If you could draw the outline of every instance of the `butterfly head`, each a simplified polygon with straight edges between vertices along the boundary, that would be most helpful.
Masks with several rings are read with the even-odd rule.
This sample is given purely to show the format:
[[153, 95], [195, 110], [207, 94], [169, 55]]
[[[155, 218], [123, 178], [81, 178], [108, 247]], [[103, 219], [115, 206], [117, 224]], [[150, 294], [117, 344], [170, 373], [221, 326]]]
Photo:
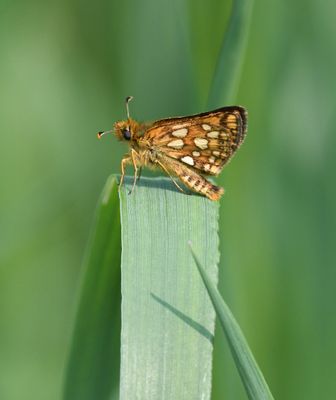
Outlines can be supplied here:
[[133, 134], [132, 124], [133, 120], [128, 119], [128, 120], [116, 122], [114, 125], [114, 132], [118, 139], [120, 140], [124, 140], [128, 141], [132, 140]]

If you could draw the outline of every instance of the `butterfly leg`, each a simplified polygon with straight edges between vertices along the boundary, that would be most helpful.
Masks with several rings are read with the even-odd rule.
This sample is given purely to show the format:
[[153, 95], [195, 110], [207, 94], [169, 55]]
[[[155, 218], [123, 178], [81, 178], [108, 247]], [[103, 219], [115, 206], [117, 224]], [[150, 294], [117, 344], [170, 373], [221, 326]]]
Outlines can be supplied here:
[[131, 158], [134, 168], [134, 178], [132, 187], [128, 194], [130, 194], [134, 191], [138, 177], [138, 168], [136, 162], [138, 157], [138, 153], [133, 149], [131, 151]]
[[185, 192], [177, 183], [168, 170], [163, 163], [162, 163], [158, 160], [156, 161], [167, 174], [170, 178], [176, 187], [183, 193], [185, 193]]
[[138, 181], [139, 183], [142, 173], [142, 167], [139, 167]]
[[124, 180], [125, 172], [125, 165], [131, 163], [131, 157], [129, 156], [125, 156], [121, 161], [121, 176], [119, 184], [119, 189], [121, 188]]

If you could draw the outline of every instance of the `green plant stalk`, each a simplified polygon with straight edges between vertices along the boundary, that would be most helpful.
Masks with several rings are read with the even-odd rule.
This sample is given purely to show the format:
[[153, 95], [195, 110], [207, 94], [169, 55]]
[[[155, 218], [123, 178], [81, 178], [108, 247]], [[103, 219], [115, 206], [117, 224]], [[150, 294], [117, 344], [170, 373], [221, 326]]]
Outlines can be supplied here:
[[119, 399], [120, 333], [120, 258], [121, 254], [120, 235], [120, 224], [118, 186], [116, 178], [112, 176], [108, 180], [98, 203], [93, 233], [89, 242], [84, 263], [85, 274], [80, 292], [80, 300], [75, 325], [71, 349], [66, 372], [63, 399], [68, 400], [91, 400], [95, 399], [104, 400]]
[[228, 341], [229, 346], [242, 381], [249, 399], [252, 400], [272, 400], [273, 397], [265, 380], [262, 373], [257, 364], [246, 340], [238, 324], [233, 315], [221, 296], [217, 288], [214, 284], [211, 278], [198, 259], [191, 246], [191, 252], [199, 272], [215, 309], [221, 325]]
[[253, 0], [233, 0], [232, 9], [227, 28], [225, 32], [210, 90], [209, 92], [208, 105], [209, 109], [218, 107], [229, 104], [234, 100], [238, 86], [242, 68], [253, 6]]

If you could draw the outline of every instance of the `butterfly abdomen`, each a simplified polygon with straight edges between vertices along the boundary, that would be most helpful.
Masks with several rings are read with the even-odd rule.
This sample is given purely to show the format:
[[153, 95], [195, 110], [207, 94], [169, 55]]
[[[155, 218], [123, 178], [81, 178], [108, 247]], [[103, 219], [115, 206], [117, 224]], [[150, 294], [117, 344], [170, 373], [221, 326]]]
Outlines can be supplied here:
[[200, 175], [196, 174], [184, 174], [180, 176], [180, 178], [186, 186], [192, 190], [205, 196], [212, 200], [219, 200], [224, 193], [224, 189], [215, 185], [208, 181]]

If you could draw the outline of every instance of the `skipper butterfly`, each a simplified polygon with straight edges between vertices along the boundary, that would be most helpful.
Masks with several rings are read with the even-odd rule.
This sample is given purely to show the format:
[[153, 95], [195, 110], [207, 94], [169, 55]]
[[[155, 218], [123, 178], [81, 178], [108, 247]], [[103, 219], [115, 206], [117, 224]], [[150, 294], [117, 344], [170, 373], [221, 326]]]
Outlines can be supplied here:
[[247, 111], [241, 106], [230, 106], [203, 113], [190, 116], [169, 118], [160, 120], [153, 123], [140, 123], [130, 118], [129, 109], [129, 102], [133, 97], [126, 97], [127, 120], [116, 122], [113, 130], [98, 133], [98, 138], [107, 133], [114, 133], [119, 140], [128, 142], [130, 150], [123, 158], [121, 162], [121, 174], [120, 185], [122, 185], [125, 173], [126, 164], [132, 164], [134, 168], [134, 178], [132, 192], [140, 175], [141, 168], [144, 166], [161, 169], [170, 176], [177, 188], [183, 192], [183, 190], [173, 177], [178, 178], [190, 189], [207, 197], [211, 200], [219, 200], [225, 190], [209, 182], [203, 175], [217, 176], [232, 157], [243, 141], [247, 132]]

